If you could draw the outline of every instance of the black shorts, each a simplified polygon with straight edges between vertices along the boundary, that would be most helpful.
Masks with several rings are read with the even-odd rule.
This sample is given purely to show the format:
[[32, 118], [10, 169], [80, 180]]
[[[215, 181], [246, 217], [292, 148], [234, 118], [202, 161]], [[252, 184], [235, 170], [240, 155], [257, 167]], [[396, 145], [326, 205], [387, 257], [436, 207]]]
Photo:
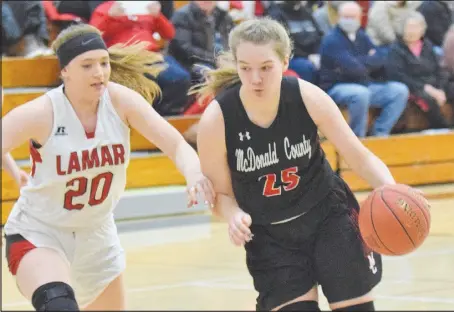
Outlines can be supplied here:
[[257, 300], [257, 310], [269, 310], [294, 299], [306, 293], [315, 285], [319, 284], [329, 303], [341, 301], [365, 295], [380, 282], [382, 275], [382, 260], [379, 254], [371, 252], [364, 244], [359, 232], [357, 220], [359, 205], [349, 188], [342, 180], [336, 177], [336, 185], [327, 197], [305, 214], [291, 221], [285, 223], [270, 225], [252, 225], [251, 230], [254, 235], [253, 240], [245, 245], [248, 270], [253, 278], [255, 290], [259, 293]]

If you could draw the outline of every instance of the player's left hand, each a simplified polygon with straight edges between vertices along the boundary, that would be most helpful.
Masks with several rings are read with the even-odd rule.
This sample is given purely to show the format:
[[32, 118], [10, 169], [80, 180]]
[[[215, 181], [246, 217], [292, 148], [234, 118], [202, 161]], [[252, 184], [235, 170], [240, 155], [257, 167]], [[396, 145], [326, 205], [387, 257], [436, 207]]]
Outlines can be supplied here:
[[187, 206], [190, 207], [198, 203], [198, 194], [202, 194], [203, 199], [205, 204], [211, 208], [215, 207], [214, 206], [216, 195], [212, 182], [206, 177], [202, 174], [198, 174], [197, 176], [193, 178], [194, 182], [189, 184], [187, 188], [188, 202]]
[[17, 177], [15, 177], [16, 182], [19, 187], [20, 189], [28, 183], [29, 176], [25, 171], [21, 170], [20, 170]]

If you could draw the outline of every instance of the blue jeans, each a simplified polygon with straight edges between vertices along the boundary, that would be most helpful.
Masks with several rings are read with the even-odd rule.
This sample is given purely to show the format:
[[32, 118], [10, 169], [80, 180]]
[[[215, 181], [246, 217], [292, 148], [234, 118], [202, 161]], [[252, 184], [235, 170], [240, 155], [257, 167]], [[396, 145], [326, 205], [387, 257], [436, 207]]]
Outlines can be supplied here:
[[295, 57], [290, 60], [289, 65], [289, 69], [290, 69], [296, 72], [300, 77], [301, 78], [309, 82], [316, 84], [317, 82], [317, 76], [318, 72], [316, 67], [315, 66], [309, 59], [302, 57]]
[[163, 82], [188, 81], [190, 80], [190, 75], [188, 71], [181, 65], [171, 56], [169, 55], [165, 55], [164, 60], [167, 64], [167, 68], [158, 75], [158, 81]]
[[22, 38], [22, 31], [15, 18], [14, 13], [11, 8], [6, 2], [1, 2], [2, 10], [2, 19], [1, 24], [3, 30], [2, 45], [2, 52], [6, 52], [7, 47], [16, 43]]
[[442, 47], [438, 46], [433, 46], [433, 52], [438, 56], [436, 57], [442, 58], [444, 55], [444, 51]]
[[154, 107], [158, 113], [164, 116], [175, 115], [181, 114], [185, 111], [189, 104], [187, 93], [191, 84], [191, 77], [189, 72], [172, 57], [168, 55], [164, 56], [165, 63], [167, 63], [167, 67], [164, 71], [160, 72], [156, 79], [156, 80], [162, 91], [162, 100], [154, 104]]
[[353, 83], [340, 83], [333, 86], [327, 93], [338, 105], [347, 107], [350, 119], [350, 126], [355, 134], [359, 137], [365, 137], [367, 132], [369, 106], [383, 109], [376, 121], [370, 133], [375, 136], [385, 136], [389, 135], [393, 127], [403, 112], [406, 107], [409, 95], [409, 90], [405, 84], [398, 82], [390, 81], [382, 83], [372, 83], [367, 86]]

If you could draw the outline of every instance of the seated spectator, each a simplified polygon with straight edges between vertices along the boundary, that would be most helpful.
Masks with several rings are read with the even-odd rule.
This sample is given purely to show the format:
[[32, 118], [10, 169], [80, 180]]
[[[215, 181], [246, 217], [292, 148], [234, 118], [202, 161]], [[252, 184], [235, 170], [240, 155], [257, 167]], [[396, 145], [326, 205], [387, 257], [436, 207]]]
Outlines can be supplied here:
[[325, 1], [324, 5], [313, 12], [313, 16], [322, 32], [326, 34], [332, 30], [337, 24], [338, 20], [338, 10], [340, 6], [344, 3], [349, 1]]
[[389, 135], [405, 108], [408, 98], [408, 88], [400, 82], [387, 81], [385, 77], [385, 71], [386, 57], [376, 52], [375, 48], [364, 30], [360, 28], [361, 16], [361, 9], [355, 1], [342, 4], [339, 10], [339, 21], [337, 26], [323, 38], [320, 51], [321, 60], [320, 77], [320, 87], [328, 93], [338, 105], [347, 107], [349, 115], [351, 128], [358, 137], [364, 137], [367, 132], [369, 106], [383, 109], [371, 129], [371, 135], [380, 136]]
[[451, 9], [449, 4], [451, 0], [447, 1], [435, 0], [428, 0], [430, 1], [425, 1], [419, 6], [418, 11], [424, 16], [427, 26], [426, 34], [426, 38], [430, 40], [434, 44], [436, 53], [439, 55], [442, 55], [442, 46], [444, 37], [450, 26], [453, 22], [453, 18]]
[[[121, 2], [117, 1], [106, 1], [97, 7], [94, 11], [91, 18], [90, 24], [100, 29], [103, 33], [103, 38], [108, 46], [118, 43], [130, 43], [136, 41], [144, 41], [149, 42], [148, 50], [156, 52], [160, 52], [161, 46], [154, 36], [158, 34], [161, 39], [170, 40], [175, 36], [175, 30], [172, 24], [161, 12], [161, 7], [159, 1], [151, 1], [146, 10], [143, 14], [131, 16], [127, 14], [126, 10]], [[189, 89], [191, 82], [191, 78], [189, 72], [184, 68], [171, 56], [165, 54], [164, 58], [167, 68], [156, 77], [148, 77], [151, 79], [155, 79], [162, 90], [163, 97], [159, 102], [154, 104], [154, 108], [162, 115], [178, 115], [184, 112], [189, 103], [186, 94]]]
[[290, 61], [289, 68], [297, 73], [303, 79], [315, 84], [317, 83], [318, 74], [317, 69], [313, 63], [309, 60], [309, 56], [318, 53], [321, 40], [324, 35], [313, 18], [309, 9], [300, 1], [283, 1], [279, 3], [272, 4], [268, 10], [268, 16], [276, 20], [285, 25], [289, 32], [294, 45], [293, 57]]
[[[235, 23], [249, 19], [251, 19], [257, 16], [262, 16], [267, 6], [269, 1], [262, 1], [256, 0], [254, 1], [230, 1], [230, 8], [229, 13], [232, 17]], [[217, 3], [222, 2], [221, 0]]]
[[2, 4], [2, 55], [14, 55], [20, 53], [15, 51], [18, 49], [19, 42], [22, 38], [21, 30], [17, 22], [11, 9], [7, 3], [3, 1]]
[[2, 55], [11, 56], [33, 57], [41, 55], [49, 55], [54, 52], [48, 47], [49, 39], [46, 17], [42, 5], [40, 1], [2, 1]]
[[170, 0], [165, 0], [167, 1], [159, 1], [161, 5], [163, 15], [168, 19], [170, 20], [172, 17], [174, 10], [174, 1]]
[[151, 1], [148, 7], [142, 14], [138, 15], [128, 16], [126, 9], [121, 1], [106, 1], [97, 7], [94, 11], [91, 18], [90, 23], [103, 32], [103, 38], [108, 46], [118, 43], [124, 43], [133, 40], [146, 41], [150, 43], [149, 51], [159, 52], [161, 48], [159, 43], [154, 37], [156, 33], [164, 40], [171, 40], [175, 34], [175, 29], [172, 24], [161, 12], [160, 2], [156, 1]]
[[176, 30], [175, 36], [169, 45], [169, 54], [173, 56], [179, 63], [192, 72], [194, 65], [201, 64], [215, 69], [215, 58], [218, 53], [223, 50], [228, 49], [228, 36], [230, 31], [234, 26], [233, 20], [226, 11], [216, 7], [216, 1], [191, 1], [189, 4], [175, 11], [172, 18], [172, 22]]
[[404, 83], [409, 87], [411, 95], [410, 100], [426, 115], [430, 129], [449, 128], [448, 122], [443, 115], [440, 109], [446, 102], [446, 94], [444, 90], [446, 86], [438, 60], [430, 40], [424, 38], [426, 27], [426, 23], [424, 17], [416, 11], [409, 14], [405, 20], [403, 27], [399, 34], [400, 38], [399, 41], [392, 45], [389, 55], [388, 72], [390, 78]]
[[58, 13], [63, 14], [70, 14], [74, 15], [78, 17], [82, 20], [86, 22], [90, 21], [92, 15], [97, 6], [101, 4], [106, 1], [99, 0], [95, 1], [91, 0], [72, 0], [70, 1], [52, 1]]
[[454, 105], [454, 24], [452, 24], [445, 37], [443, 47], [444, 58], [443, 63], [446, 70], [448, 74], [447, 99], [450, 104]]
[[401, 28], [406, 15], [418, 8], [422, 1], [403, 1], [374, 1], [369, 12], [368, 24], [366, 29], [369, 36], [378, 49], [382, 49], [384, 52], [388, 52], [389, 47], [396, 39], [396, 30]]

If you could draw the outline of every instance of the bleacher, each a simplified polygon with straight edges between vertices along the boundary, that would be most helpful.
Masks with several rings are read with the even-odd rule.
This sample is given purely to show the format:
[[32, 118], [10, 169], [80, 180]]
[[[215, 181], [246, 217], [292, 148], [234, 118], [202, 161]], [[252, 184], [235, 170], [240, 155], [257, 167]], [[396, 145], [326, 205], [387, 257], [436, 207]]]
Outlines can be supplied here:
[[[203, 206], [191, 211], [186, 208], [186, 199], [184, 191], [184, 179], [170, 160], [159, 151], [156, 147], [135, 131], [131, 131], [131, 142], [133, 153], [127, 175], [127, 192], [117, 210], [117, 218], [121, 219], [162, 217], [171, 215], [186, 216], [207, 212]], [[410, 134], [394, 135], [388, 138], [376, 138], [370, 137], [363, 139], [363, 143], [389, 166], [398, 182], [415, 186], [430, 184], [454, 183], [454, 131], [428, 134], [423, 132]], [[2, 117], [13, 108], [41, 95], [49, 89], [59, 84], [59, 69], [55, 56], [31, 59], [15, 58], [2, 58], [2, 85], [4, 89], [4, 101], [2, 105]], [[323, 147], [332, 166], [347, 182], [354, 191], [366, 190], [370, 189], [366, 182], [352, 172], [341, 158], [331, 143], [324, 141]], [[11, 177], [2, 170], [2, 223], [3, 225], [20, 192]], [[168, 117], [167, 120], [182, 133], [198, 121], [199, 116]], [[29, 170], [29, 151], [27, 143], [12, 151], [13, 156], [25, 170]], [[406, 115], [406, 122], [416, 129], [424, 129], [424, 121], [418, 113], [410, 109]], [[186, 1], [177, 1], [178, 6]], [[371, 119], [375, 115], [371, 110]], [[147, 201], [152, 197], [154, 201]], [[345, 112], [344, 117], [349, 118]], [[134, 207], [126, 209], [127, 206]]]

